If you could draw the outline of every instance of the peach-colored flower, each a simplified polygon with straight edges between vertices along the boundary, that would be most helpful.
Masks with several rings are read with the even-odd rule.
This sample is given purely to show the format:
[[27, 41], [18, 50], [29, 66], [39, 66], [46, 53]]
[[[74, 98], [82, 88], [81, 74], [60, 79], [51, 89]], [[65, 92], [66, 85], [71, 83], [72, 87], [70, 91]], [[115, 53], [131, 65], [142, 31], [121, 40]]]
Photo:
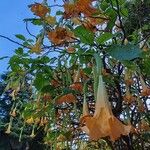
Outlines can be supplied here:
[[10, 115], [13, 117], [16, 117], [16, 109], [15, 107], [12, 111], [11, 113], [10, 111]]
[[99, 81], [97, 93], [97, 98], [95, 108], [95, 112], [93, 116], [94, 117], [87, 115], [84, 114], [81, 118], [81, 124], [84, 125], [80, 128], [87, 134], [88, 134], [91, 140], [97, 140], [104, 137], [110, 137], [111, 140], [114, 141], [120, 137], [122, 135], [127, 135], [131, 132], [132, 128], [132, 126], [130, 125], [125, 125], [114, 116], [112, 112], [111, 108], [109, 104], [107, 94], [103, 80], [101, 74], [99, 77]]
[[64, 10], [64, 15], [63, 15], [65, 19], [67, 19], [73, 17], [78, 17], [79, 13], [79, 9], [78, 11], [75, 6], [77, 6], [73, 3], [66, 3], [64, 4], [64, 8], [65, 12]]
[[69, 42], [73, 41], [74, 34], [72, 34], [74, 33], [65, 28], [61, 27], [56, 27], [56, 29], [52, 31], [48, 32], [48, 39], [51, 40], [52, 43], [57, 44], [64, 44], [65, 42]]
[[42, 50], [41, 43], [42, 45], [42, 37], [39, 37], [36, 42], [35, 45], [31, 46], [31, 50], [29, 50], [33, 53], [40, 54]]
[[45, 17], [45, 16], [49, 11], [49, 9], [45, 6], [39, 3], [36, 3], [29, 6], [30, 8], [31, 6], [31, 11], [37, 16], [41, 17]]

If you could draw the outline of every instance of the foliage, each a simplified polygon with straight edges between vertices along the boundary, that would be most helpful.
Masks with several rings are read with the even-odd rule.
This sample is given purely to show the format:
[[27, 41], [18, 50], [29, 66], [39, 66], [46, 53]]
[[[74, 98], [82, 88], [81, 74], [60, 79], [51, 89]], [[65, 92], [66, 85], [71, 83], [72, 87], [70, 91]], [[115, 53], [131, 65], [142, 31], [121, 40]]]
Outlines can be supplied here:
[[[44, 132], [42, 136], [44, 144], [53, 149], [135, 149], [146, 149], [149, 147], [150, 121], [149, 115], [150, 105], [149, 99], [150, 91], [149, 85], [150, 81], [149, 63], [150, 39], [149, 26], [148, 22], [149, 18], [148, 13], [143, 13], [141, 18], [133, 17], [144, 11], [149, 12], [150, 9], [147, 7], [148, 1], [102, 0], [76, 0], [64, 1], [63, 4], [50, 5], [50, 1], [43, 0], [43, 3], [35, 3], [28, 6], [33, 13], [35, 17], [25, 19], [24, 21], [40, 28], [39, 34], [34, 35], [27, 29], [32, 39], [27, 39], [23, 34], [15, 34], [20, 41], [19, 47], [15, 50], [15, 54], [9, 59], [9, 66], [11, 70], [7, 78], [7, 85], [5, 89], [11, 97], [11, 108], [9, 114], [9, 119], [5, 129], [7, 134], [11, 134], [15, 133], [21, 142], [23, 137], [36, 139], [40, 131]], [[137, 7], [138, 11], [134, 11]], [[138, 8], [144, 8], [139, 10]]]

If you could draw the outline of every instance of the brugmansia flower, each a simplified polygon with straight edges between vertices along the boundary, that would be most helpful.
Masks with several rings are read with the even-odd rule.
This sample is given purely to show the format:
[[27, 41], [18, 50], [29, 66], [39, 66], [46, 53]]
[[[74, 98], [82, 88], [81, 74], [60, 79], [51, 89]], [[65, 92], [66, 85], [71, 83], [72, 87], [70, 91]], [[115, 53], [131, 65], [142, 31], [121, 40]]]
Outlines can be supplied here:
[[30, 8], [31, 6], [31, 11], [37, 16], [41, 17], [45, 17], [45, 16], [49, 11], [49, 9], [45, 6], [39, 3], [36, 3], [29, 6]]
[[86, 16], [91, 16], [96, 13], [98, 13], [98, 10], [92, 6], [92, 1], [90, 0], [79, 0], [74, 3], [65, 3], [64, 6], [64, 10], [65, 10], [64, 14], [64, 18], [67, 19], [73, 17], [77, 17], [81, 14], [79, 13], [82, 13]]
[[33, 117], [31, 117], [27, 119], [26, 122], [28, 124], [33, 124], [34, 122], [34, 121]]
[[39, 37], [36, 42], [35, 45], [31, 46], [31, 52], [34, 53], [38, 54], [41, 53], [42, 50], [41, 45], [42, 41], [42, 37]]
[[75, 6], [77, 6], [75, 4], [71, 3], [66, 3], [64, 4], [64, 8], [65, 12], [64, 10], [64, 15], [63, 15], [65, 19], [67, 19], [73, 17], [78, 17], [79, 15], [79, 10], [77, 10]]
[[35, 129], [35, 125], [34, 124], [32, 128], [32, 132], [30, 136], [32, 138], [36, 137], [35, 136], [34, 129]]
[[54, 25], [56, 22], [56, 17], [49, 16], [45, 17], [46, 24], [47, 23], [51, 25]]
[[73, 36], [74, 38], [73, 32], [69, 31], [69, 30], [62, 27], [56, 27], [56, 29], [52, 31], [48, 32], [48, 39], [51, 40], [52, 43], [57, 44], [64, 44], [65, 42], [69, 42], [73, 41]]
[[92, 6], [92, 1], [90, 0], [78, 0], [76, 3], [76, 9], [78, 10], [86, 16], [92, 16], [94, 14], [98, 13], [98, 10]]
[[15, 107], [12, 111], [11, 113], [10, 111], [10, 115], [13, 117], [16, 117], [16, 109]]
[[11, 132], [11, 123], [9, 123], [7, 130], [6, 129], [5, 133], [10, 134]]
[[[132, 126], [130, 125], [125, 125], [114, 116], [111, 109], [109, 104], [106, 90], [101, 74], [99, 77], [99, 81], [97, 93], [97, 98], [95, 108], [95, 112], [93, 117], [83, 113], [83, 115], [81, 118], [81, 124], [83, 124], [83, 127], [82, 125], [81, 130], [88, 134], [91, 140], [97, 140], [104, 137], [110, 137], [111, 140], [114, 141], [118, 139], [121, 135], [128, 135], [130, 132], [132, 128]], [[83, 112], [86, 112], [84, 109]], [[84, 104], [85, 106], [85, 103]]]

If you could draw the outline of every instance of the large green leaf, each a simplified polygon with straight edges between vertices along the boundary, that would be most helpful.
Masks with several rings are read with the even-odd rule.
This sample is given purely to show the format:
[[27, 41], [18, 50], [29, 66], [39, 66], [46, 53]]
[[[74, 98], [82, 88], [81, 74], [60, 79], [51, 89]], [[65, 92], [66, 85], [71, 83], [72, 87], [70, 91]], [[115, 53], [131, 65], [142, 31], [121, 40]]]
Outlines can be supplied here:
[[130, 60], [140, 57], [141, 52], [142, 52], [139, 47], [131, 44], [126, 44], [128, 45], [113, 45], [109, 48], [108, 49], [108, 53], [114, 58], [121, 61], [126, 60]]
[[36, 77], [34, 81], [34, 85], [38, 91], [39, 90], [40, 90], [45, 86], [49, 85], [48, 80], [46, 77], [46, 75], [42, 73], [38, 73], [37, 72]]
[[101, 35], [98, 37], [97, 37], [96, 41], [98, 44], [102, 44], [106, 42], [107, 41], [112, 38], [113, 35], [110, 33], [105, 33]]
[[79, 37], [81, 41], [82, 42], [86, 44], [90, 44], [89, 45], [93, 44], [94, 40], [94, 33], [93, 33], [82, 26], [78, 26], [78, 27], [74, 29], [74, 32], [75, 36]]

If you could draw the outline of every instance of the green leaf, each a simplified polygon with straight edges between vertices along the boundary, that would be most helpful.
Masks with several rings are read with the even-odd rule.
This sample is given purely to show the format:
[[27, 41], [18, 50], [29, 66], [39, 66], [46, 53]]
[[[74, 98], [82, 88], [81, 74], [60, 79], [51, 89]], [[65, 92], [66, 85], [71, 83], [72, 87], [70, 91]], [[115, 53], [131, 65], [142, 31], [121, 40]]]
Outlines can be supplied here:
[[79, 37], [81, 41], [82, 42], [86, 44], [92, 45], [94, 42], [94, 34], [93, 33], [82, 26], [78, 26], [78, 27], [74, 29], [74, 32], [75, 36]]
[[122, 12], [123, 16], [127, 17], [128, 15], [128, 9], [127, 8], [123, 8], [122, 10], [121, 8], [121, 14]]
[[63, 15], [63, 12], [62, 11], [58, 11], [57, 10], [56, 15]]
[[105, 13], [106, 13], [107, 16], [109, 16], [110, 20], [107, 25], [107, 29], [110, 30], [114, 27], [115, 23], [115, 22], [117, 18], [116, 12], [111, 8], [108, 8]]
[[112, 38], [112, 34], [110, 33], [105, 33], [103, 34], [98, 37], [97, 37], [96, 41], [98, 44], [102, 44], [106, 42], [107, 41]]
[[108, 53], [114, 58], [121, 61], [128, 60], [130, 60], [140, 57], [141, 52], [142, 52], [139, 47], [131, 44], [126, 44], [128, 45], [113, 45], [109, 48], [108, 49]]
[[38, 26], [42, 25], [42, 23], [41, 19], [34, 19], [33, 21], [32, 19], [32, 24], [36, 25], [40, 25]]
[[34, 79], [34, 84], [37, 89], [37, 90], [41, 90], [44, 86], [50, 85], [49, 84], [48, 80], [43, 73], [38, 73], [36, 76], [35, 81]]
[[25, 41], [27, 39], [21, 34], [16, 34], [15, 36], [19, 39]]
[[23, 53], [23, 48], [19, 47], [19, 48], [15, 50], [15, 53], [19, 55], [22, 55]]

